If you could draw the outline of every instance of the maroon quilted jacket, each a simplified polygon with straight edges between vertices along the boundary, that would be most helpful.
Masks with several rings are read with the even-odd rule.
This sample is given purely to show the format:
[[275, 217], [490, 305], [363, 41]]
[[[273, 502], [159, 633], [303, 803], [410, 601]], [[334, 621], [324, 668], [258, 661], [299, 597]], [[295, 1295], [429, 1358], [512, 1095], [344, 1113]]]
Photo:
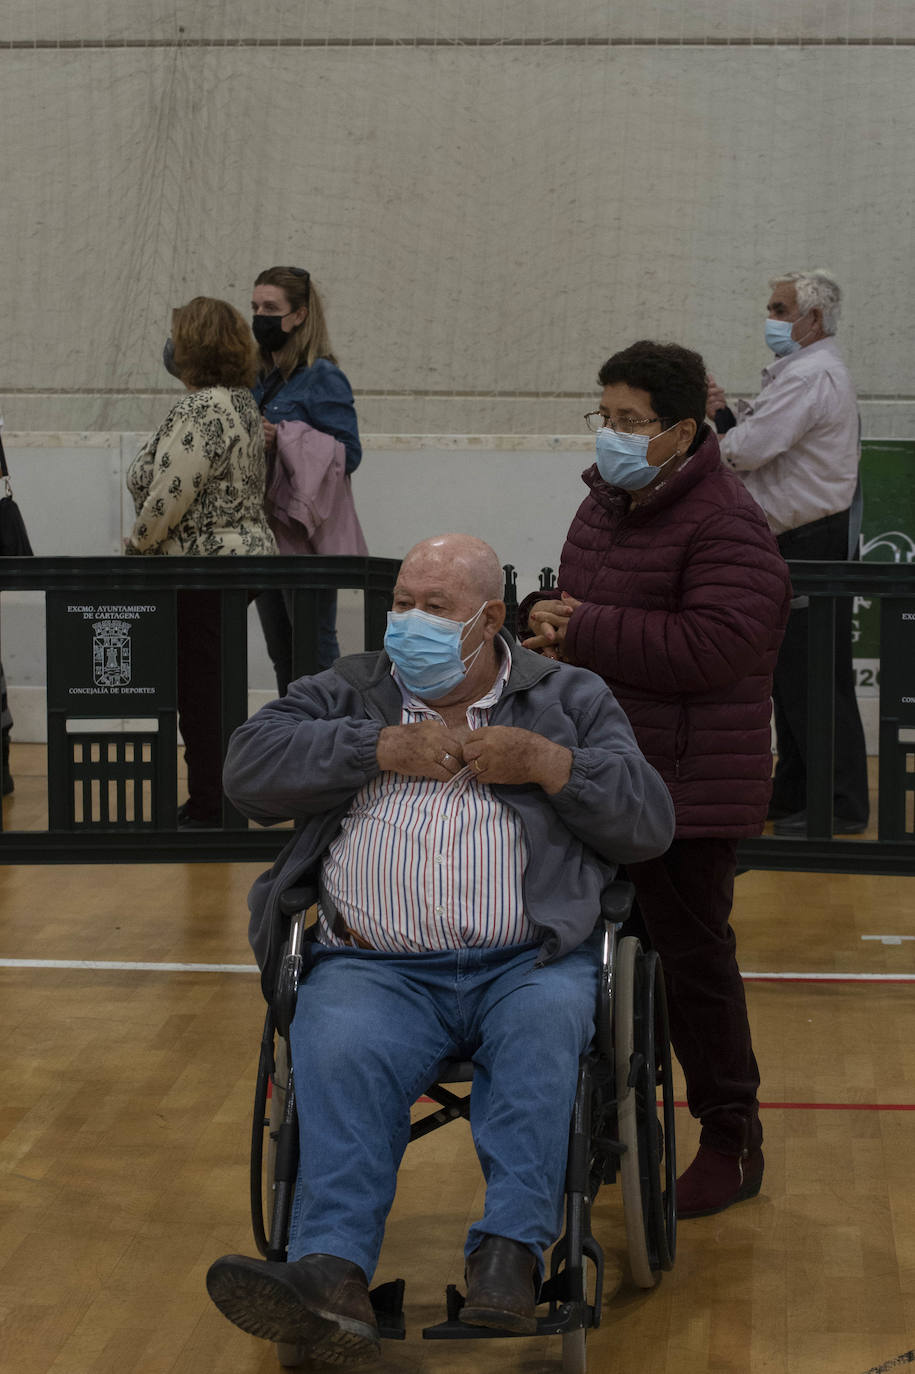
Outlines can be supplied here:
[[789, 573], [761, 510], [738, 478], [721, 464], [717, 438], [710, 429], [691, 459], [647, 501], [630, 509], [628, 496], [604, 482], [594, 465], [582, 477], [591, 490], [573, 520], [562, 554], [558, 587], [584, 603], [572, 614], [565, 641], [570, 660], [603, 675], [630, 719], [642, 751], [667, 782], [675, 804], [678, 837], [758, 835], [765, 820], [770, 792], [771, 756], [770, 715], [771, 676], [788, 615], [790, 592]]

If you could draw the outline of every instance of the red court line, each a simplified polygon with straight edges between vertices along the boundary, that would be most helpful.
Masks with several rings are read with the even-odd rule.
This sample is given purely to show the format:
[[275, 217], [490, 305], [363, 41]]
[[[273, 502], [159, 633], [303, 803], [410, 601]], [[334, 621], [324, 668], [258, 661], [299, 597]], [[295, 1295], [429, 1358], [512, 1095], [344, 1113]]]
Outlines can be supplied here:
[[865, 975], [861, 974], [847, 975], [750, 973], [741, 975], [744, 982], [773, 982], [796, 983], [840, 983], [850, 985], [866, 983], [877, 984], [915, 984], [915, 974], [893, 975], [889, 974], [877, 975]]
[[[801, 1102], [760, 1102], [760, 1109], [777, 1110], [861, 1111], [915, 1111], [915, 1104], [835, 1103]], [[674, 1107], [687, 1109], [686, 1101], [675, 1101]]]

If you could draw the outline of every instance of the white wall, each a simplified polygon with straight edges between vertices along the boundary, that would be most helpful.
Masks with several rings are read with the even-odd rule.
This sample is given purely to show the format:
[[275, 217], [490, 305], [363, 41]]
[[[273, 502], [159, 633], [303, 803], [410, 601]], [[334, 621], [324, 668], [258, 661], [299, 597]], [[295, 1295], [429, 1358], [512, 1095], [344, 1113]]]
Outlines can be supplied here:
[[[593, 459], [593, 437], [441, 436], [365, 435], [365, 457], [353, 480], [356, 503], [372, 555], [400, 558], [414, 543], [434, 533], [464, 529], [486, 540], [517, 570], [519, 599], [536, 587], [540, 568], [557, 568], [564, 535], [585, 492], [579, 476]], [[36, 555], [86, 556], [118, 554], [134, 517], [125, 484], [125, 472], [144, 435], [92, 433], [82, 434], [6, 434], [6, 446], [15, 482], [16, 498], [23, 510]], [[3, 594], [0, 648], [8, 682], [17, 740], [45, 740], [45, 661], [43, 595], [35, 591]], [[249, 701], [252, 708], [276, 695], [255, 609], [250, 607], [248, 625]], [[363, 648], [361, 596], [346, 591], [339, 596], [338, 625], [342, 653]], [[859, 698], [870, 753], [877, 753], [877, 697], [863, 694]]]

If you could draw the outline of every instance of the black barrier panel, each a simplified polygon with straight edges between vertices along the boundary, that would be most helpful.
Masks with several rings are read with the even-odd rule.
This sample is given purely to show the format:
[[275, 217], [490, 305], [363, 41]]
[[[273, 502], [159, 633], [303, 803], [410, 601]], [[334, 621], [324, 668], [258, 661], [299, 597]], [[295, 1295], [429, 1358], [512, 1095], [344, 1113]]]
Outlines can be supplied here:
[[[110, 591], [78, 595], [56, 591], [46, 593], [48, 760], [49, 830], [145, 830], [175, 828], [177, 815], [175, 592], [162, 592], [141, 596], [124, 596]], [[124, 717], [147, 722], [124, 734]], [[101, 723], [105, 718], [117, 723], [105, 730]]]
[[47, 678], [48, 709], [89, 717], [140, 716], [175, 707], [175, 593], [159, 593], [141, 597], [94, 593], [75, 597], [71, 593], [49, 592], [46, 597]]
[[[795, 596], [809, 598], [808, 647], [808, 835], [804, 838], [762, 837], [740, 841], [737, 859], [742, 870], [753, 869], [879, 874], [915, 876], [915, 600], [915, 564], [835, 563], [791, 561], [789, 567]], [[869, 598], [880, 604], [882, 620], [880, 675], [881, 679], [879, 739], [878, 841], [844, 840], [832, 836], [834, 702], [833, 657], [836, 599], [853, 595]], [[556, 584], [553, 568], [540, 569], [539, 590], [552, 593]]]
[[[739, 845], [739, 861], [743, 867], [825, 872], [864, 873], [915, 876], [915, 600], [915, 564], [905, 564], [790, 562], [794, 593], [810, 597], [808, 653], [809, 709], [808, 724], [808, 802], [809, 832], [806, 839], [762, 838], [744, 841]], [[881, 628], [878, 752], [877, 842], [837, 839], [832, 836], [833, 704], [832, 661], [836, 598], [852, 594], [879, 603]]]
[[893, 717], [903, 726], [915, 727], [915, 600], [901, 600], [883, 601], [881, 608], [881, 660], [880, 709], [881, 717]]
[[881, 605], [880, 626], [880, 748], [881, 784], [879, 796], [879, 826], [881, 838], [892, 840], [915, 840], [915, 600], [887, 600]]
[[9, 862], [118, 862], [271, 859], [288, 838], [288, 830], [249, 829], [248, 822], [224, 800], [221, 829], [177, 831], [177, 738], [175, 620], [178, 591], [215, 593], [219, 597], [221, 630], [220, 715], [223, 747], [247, 713], [246, 608], [259, 590], [288, 590], [293, 611], [293, 661], [306, 672], [317, 663], [317, 595], [326, 590], [353, 589], [362, 593], [364, 648], [381, 648], [399, 560], [361, 557], [115, 558], [62, 558], [0, 559], [0, 589], [42, 590], [46, 593], [48, 670], [48, 830], [0, 832], [0, 859]]
[[[54, 761], [53, 776], [65, 775], [64, 786], [51, 787], [52, 769], [49, 750], [49, 807], [54, 828], [77, 830], [87, 826], [102, 829], [142, 829], [175, 823], [175, 805], [161, 807], [161, 799], [169, 782], [175, 783], [174, 765], [162, 778], [162, 761], [174, 758], [174, 748], [164, 743], [158, 734], [149, 732], [112, 733], [97, 730], [61, 734], [61, 757]], [[174, 785], [169, 794], [174, 797]]]
[[[103, 606], [148, 604], [181, 588], [220, 591], [224, 626], [231, 627], [223, 645], [223, 725], [226, 738], [245, 713], [246, 682], [243, 643], [245, 606], [252, 590], [285, 588], [301, 594], [292, 601], [308, 604], [316, 588], [357, 588], [363, 592], [365, 649], [380, 649], [399, 561], [364, 558], [113, 559], [0, 559], [0, 589], [39, 589], [64, 595], [67, 605], [87, 605], [91, 616]], [[742, 867], [807, 871], [915, 875], [915, 837], [912, 819], [915, 747], [906, 736], [915, 729], [908, 714], [913, 657], [911, 622], [903, 617], [915, 608], [915, 565], [791, 563], [795, 593], [823, 602], [822, 613], [810, 616], [824, 644], [832, 631], [831, 603], [836, 597], [856, 595], [880, 601], [884, 616], [880, 747], [879, 842], [829, 837], [784, 840], [767, 837], [740, 842], [739, 861]], [[151, 826], [143, 791], [128, 798], [127, 768], [137, 766], [137, 757], [117, 752], [132, 743], [128, 735], [79, 742], [72, 734], [71, 791], [86, 786], [79, 768], [90, 765], [88, 793], [84, 791], [80, 814], [95, 819], [75, 830], [0, 833], [0, 859], [9, 862], [102, 862], [271, 860], [289, 837], [289, 831], [250, 828], [226, 806], [223, 830], [174, 831], [172, 821], [158, 817]], [[133, 682], [148, 685], [133, 675], [135, 631], [108, 626], [91, 637], [102, 641], [85, 656], [85, 644], [78, 649], [73, 681], [65, 677], [68, 699], [70, 685], [130, 687]], [[810, 735], [821, 757], [830, 758], [828, 713], [811, 705]], [[157, 752], [175, 757], [175, 748], [166, 749], [162, 728], [139, 762], [148, 768]], [[514, 573], [506, 566], [506, 601], [516, 604]], [[813, 777], [810, 794], [826, 799], [825, 777]], [[306, 633], [296, 652], [300, 663], [314, 651]], [[126, 675], [125, 638], [130, 641], [131, 683], [113, 680]], [[542, 569], [541, 588], [550, 591], [556, 583], [551, 569]], [[55, 658], [63, 631], [54, 630], [48, 649]], [[102, 749], [107, 778], [92, 774], [92, 766], [102, 764]], [[97, 615], [90, 625], [127, 619]], [[96, 671], [111, 676], [110, 684], [95, 682]], [[315, 618], [304, 608], [306, 630]], [[112, 813], [121, 817], [117, 827], [109, 824]], [[830, 658], [815, 648], [817, 662]], [[295, 638], [302, 634], [303, 624], [295, 624]]]

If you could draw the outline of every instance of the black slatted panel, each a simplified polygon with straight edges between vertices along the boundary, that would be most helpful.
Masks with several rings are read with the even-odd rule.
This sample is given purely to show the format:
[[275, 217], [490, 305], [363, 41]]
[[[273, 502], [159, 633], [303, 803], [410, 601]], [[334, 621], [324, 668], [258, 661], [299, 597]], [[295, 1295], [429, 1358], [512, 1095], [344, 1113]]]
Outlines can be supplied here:
[[69, 804], [68, 829], [154, 829], [157, 754], [158, 736], [154, 733], [125, 733], [90, 732], [68, 735], [68, 792]]

